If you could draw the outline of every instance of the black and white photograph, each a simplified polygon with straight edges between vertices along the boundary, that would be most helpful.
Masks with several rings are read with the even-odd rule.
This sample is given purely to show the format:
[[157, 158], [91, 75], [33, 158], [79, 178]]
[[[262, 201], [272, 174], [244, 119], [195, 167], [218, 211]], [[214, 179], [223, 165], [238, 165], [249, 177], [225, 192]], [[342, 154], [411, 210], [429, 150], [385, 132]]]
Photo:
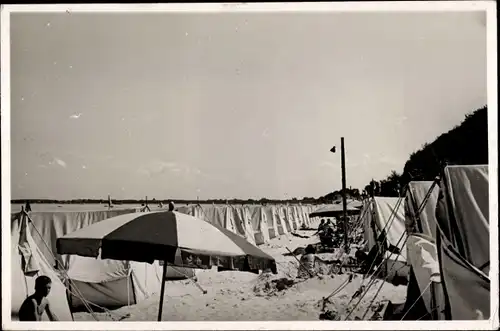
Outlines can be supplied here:
[[498, 329], [498, 190], [496, 2], [488, 1], [386, 2], [291, 3], [3, 5], [1, 14], [2, 264], [2, 328], [13, 330], [95, 329], [233, 329], [238, 321], [246, 329], [406, 329], [417, 328]]

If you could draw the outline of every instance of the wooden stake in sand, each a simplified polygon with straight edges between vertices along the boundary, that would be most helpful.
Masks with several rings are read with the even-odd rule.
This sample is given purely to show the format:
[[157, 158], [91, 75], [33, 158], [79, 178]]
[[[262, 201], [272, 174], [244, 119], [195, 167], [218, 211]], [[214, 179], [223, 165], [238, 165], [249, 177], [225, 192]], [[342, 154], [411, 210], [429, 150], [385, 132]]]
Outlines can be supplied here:
[[207, 294], [208, 292], [199, 285], [196, 280], [193, 280], [192, 278], [188, 278], [204, 293], [202, 294]]

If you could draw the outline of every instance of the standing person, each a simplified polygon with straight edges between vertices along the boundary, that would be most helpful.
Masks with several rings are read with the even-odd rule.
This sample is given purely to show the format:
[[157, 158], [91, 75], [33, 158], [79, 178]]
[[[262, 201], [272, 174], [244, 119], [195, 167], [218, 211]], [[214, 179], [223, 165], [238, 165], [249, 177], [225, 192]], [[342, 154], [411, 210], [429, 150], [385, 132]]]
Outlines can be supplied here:
[[324, 231], [326, 224], [325, 225], [325, 220], [323, 219], [321, 219], [321, 221], [318, 227], [318, 229], [316, 233], [314, 234], [317, 234], [323, 231]]
[[19, 313], [19, 319], [21, 322], [26, 321], [41, 321], [43, 313], [46, 312], [48, 317], [50, 321], [58, 321], [58, 320], [54, 313], [51, 311], [47, 297], [50, 292], [51, 288], [52, 282], [50, 278], [46, 276], [39, 276], [35, 281], [35, 293], [26, 298], [20, 308]]

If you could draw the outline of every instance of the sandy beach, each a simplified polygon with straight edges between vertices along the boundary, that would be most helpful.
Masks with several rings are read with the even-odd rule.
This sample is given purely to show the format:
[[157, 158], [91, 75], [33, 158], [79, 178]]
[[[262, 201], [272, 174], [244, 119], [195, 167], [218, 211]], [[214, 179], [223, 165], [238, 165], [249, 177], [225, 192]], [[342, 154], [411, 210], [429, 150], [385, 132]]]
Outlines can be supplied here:
[[[204, 294], [191, 280], [167, 281], [162, 321], [198, 321], [202, 320], [221, 321], [277, 321], [300, 320], [318, 320], [323, 308], [323, 297], [328, 296], [349, 278], [347, 274], [316, 277], [297, 283], [281, 291], [276, 291], [272, 285], [272, 280], [281, 278], [296, 279], [298, 262], [293, 256], [284, 256], [288, 249], [293, 250], [319, 241], [317, 236], [311, 236], [315, 231], [297, 231], [296, 233], [310, 238], [301, 238], [290, 235], [272, 239], [269, 243], [258, 246], [275, 258], [278, 265], [278, 275], [264, 274], [259, 275], [243, 272], [218, 272], [214, 270], [197, 270], [198, 284], [208, 292]], [[127, 321], [156, 321], [158, 311], [159, 295], [155, 295], [138, 304], [120, 308], [109, 313], [95, 313], [94, 316], [100, 321], [120, 320]], [[324, 308], [335, 312], [341, 316], [345, 316], [348, 303], [363, 281], [362, 275], [355, 275], [353, 281], [332, 297]], [[406, 286], [395, 286], [386, 282], [375, 300], [374, 305], [386, 298], [397, 304], [405, 301]], [[377, 280], [350, 318], [362, 317], [383, 280]], [[75, 321], [93, 321], [94, 317], [89, 313], [74, 313]], [[324, 259], [333, 258], [333, 254], [317, 254]], [[348, 307], [352, 308], [359, 299], [354, 299]], [[272, 286], [266, 288], [266, 283]], [[369, 283], [367, 278], [364, 283]]]

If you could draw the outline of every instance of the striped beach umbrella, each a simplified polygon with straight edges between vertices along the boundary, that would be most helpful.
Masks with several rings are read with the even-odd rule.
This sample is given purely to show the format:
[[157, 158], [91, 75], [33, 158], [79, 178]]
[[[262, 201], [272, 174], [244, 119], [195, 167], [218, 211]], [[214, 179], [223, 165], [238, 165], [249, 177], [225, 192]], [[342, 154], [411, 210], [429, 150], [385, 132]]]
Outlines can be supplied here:
[[[67, 254], [106, 259], [133, 261], [152, 263], [156, 260], [165, 261], [175, 266], [206, 269], [215, 266], [228, 270], [250, 271], [270, 269], [273, 273], [277, 273], [275, 259], [238, 235], [228, 230], [186, 214], [168, 211], [160, 212], [135, 213], [122, 215], [104, 220], [58, 238], [56, 244], [58, 254]], [[160, 304], [159, 319], [160, 321], [163, 299], [165, 278], [167, 263], [163, 263], [163, 276]]]

